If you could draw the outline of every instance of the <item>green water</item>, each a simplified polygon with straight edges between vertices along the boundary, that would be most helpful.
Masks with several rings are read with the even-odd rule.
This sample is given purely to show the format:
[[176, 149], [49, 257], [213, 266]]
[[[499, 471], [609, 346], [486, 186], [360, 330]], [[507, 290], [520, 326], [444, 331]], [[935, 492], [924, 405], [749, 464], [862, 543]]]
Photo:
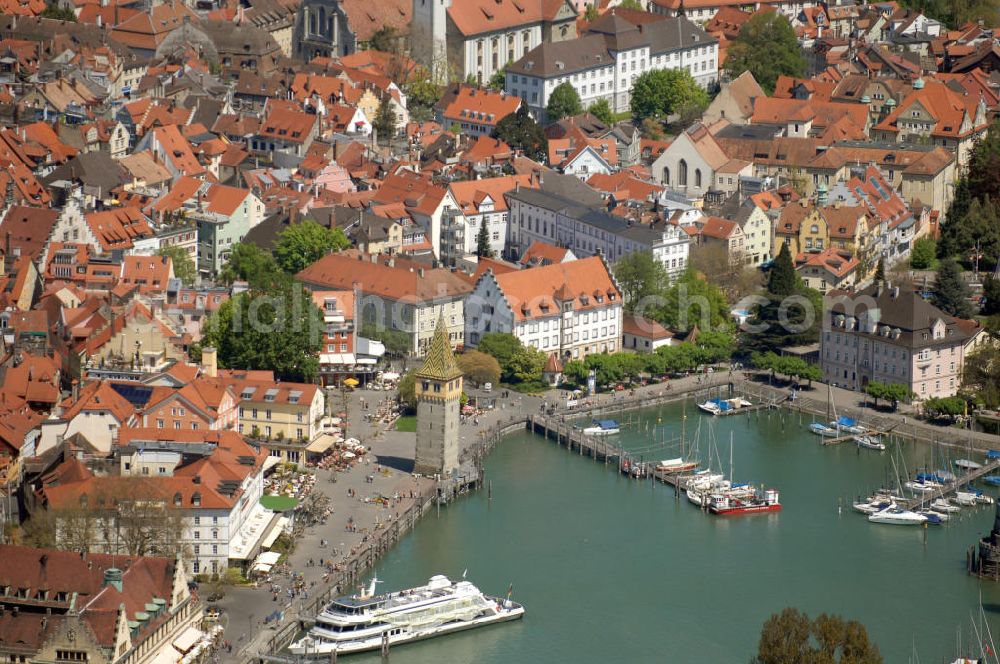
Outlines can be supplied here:
[[[825, 610], [862, 620], [888, 662], [909, 662], [914, 642], [921, 663], [953, 661], [958, 629], [971, 642], [970, 611], [977, 610], [980, 590], [987, 609], [1000, 601], [1000, 587], [965, 575], [965, 551], [992, 524], [992, 508], [967, 509], [944, 527], [921, 528], [875, 525], [846, 507], [838, 514], [838, 502], [882, 484], [891, 457], [849, 446], [821, 447], [795, 415], [765, 414], [714, 419], [715, 437], [726, 465], [733, 431], [736, 478], [781, 489], [781, 513], [723, 519], [702, 514], [668, 487], [626, 479], [608, 468], [527, 433], [507, 438], [486, 461], [495, 499], [490, 503], [486, 491], [464, 498], [424, 520], [378, 567], [382, 591], [419, 585], [436, 572], [458, 577], [467, 567], [469, 579], [487, 592], [502, 594], [513, 582], [515, 599], [527, 607], [525, 620], [393, 649], [391, 662], [497, 662], [746, 662], [755, 649], [760, 626], [771, 613], [791, 604], [814, 615]], [[640, 414], [619, 438], [627, 448], [648, 450], [652, 438], [679, 433], [680, 405]], [[909, 469], [929, 462], [933, 449], [908, 447], [904, 456]], [[706, 417], [688, 409], [687, 433]], [[649, 451], [651, 458], [676, 457], [667, 451]], [[1000, 622], [991, 614], [989, 623], [1000, 637]], [[379, 657], [365, 655], [351, 661], [374, 662]], [[659, 418], [666, 424], [650, 434]]]

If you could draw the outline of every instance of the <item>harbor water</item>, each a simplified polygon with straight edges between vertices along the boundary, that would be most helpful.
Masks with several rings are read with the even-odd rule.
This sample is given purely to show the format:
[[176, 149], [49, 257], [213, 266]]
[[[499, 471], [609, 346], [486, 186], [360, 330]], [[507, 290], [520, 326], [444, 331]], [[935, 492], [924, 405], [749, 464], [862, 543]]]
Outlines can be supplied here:
[[[718, 418], [701, 414], [689, 403], [684, 409], [686, 438], [692, 439], [700, 421], [699, 451], [707, 457], [710, 425], [727, 474], [731, 432], [736, 479], [781, 489], [781, 513], [723, 518], [703, 514], [668, 486], [627, 479], [611, 468], [527, 433], [510, 436], [486, 460], [487, 477], [492, 483], [492, 502], [485, 490], [463, 498], [429, 516], [380, 562], [380, 592], [419, 585], [438, 572], [457, 579], [467, 568], [468, 578], [488, 593], [503, 595], [512, 583], [514, 599], [527, 607], [526, 618], [517, 623], [488, 627], [393, 649], [390, 660], [403, 663], [472, 662], [483, 664], [518, 662], [746, 662], [755, 651], [762, 622], [772, 613], [792, 605], [813, 615], [826, 611], [862, 621], [888, 662], [909, 662], [915, 649], [921, 663], [953, 661], [960, 631], [967, 649], [976, 642], [969, 615], [979, 613], [980, 590], [988, 622], [999, 638], [1000, 586], [965, 575], [965, 551], [992, 526], [993, 507], [966, 508], [946, 525], [927, 528], [875, 525], [849, 507], [852, 498], [884, 484], [894, 455], [858, 449], [853, 445], [821, 446], [818, 437], [807, 432], [808, 417], [778, 410]], [[657, 441], [681, 434], [681, 404], [619, 416], [625, 426], [615, 441], [651, 460], [679, 456], [677, 450], [657, 448]], [[920, 466], [942, 467], [944, 451], [908, 444], [894, 457], [912, 473]], [[357, 656], [351, 661], [376, 662], [378, 654]]]

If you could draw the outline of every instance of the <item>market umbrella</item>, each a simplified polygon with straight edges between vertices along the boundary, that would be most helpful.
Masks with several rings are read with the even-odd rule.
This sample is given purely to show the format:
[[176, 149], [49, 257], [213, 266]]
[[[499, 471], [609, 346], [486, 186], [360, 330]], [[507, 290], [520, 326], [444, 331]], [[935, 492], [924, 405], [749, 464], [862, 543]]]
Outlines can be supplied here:
[[345, 385], [347, 385], [351, 387], [355, 387], [361, 383], [357, 380], [353, 378], [347, 378], [347, 379], [343, 381]]

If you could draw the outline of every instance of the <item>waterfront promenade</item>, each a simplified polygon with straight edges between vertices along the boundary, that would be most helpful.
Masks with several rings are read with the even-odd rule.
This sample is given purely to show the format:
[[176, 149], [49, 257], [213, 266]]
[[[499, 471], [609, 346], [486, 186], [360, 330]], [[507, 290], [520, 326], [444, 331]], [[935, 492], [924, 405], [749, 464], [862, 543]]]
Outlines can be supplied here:
[[[247, 662], [254, 659], [259, 652], [268, 652], [277, 633], [286, 639], [297, 620], [311, 618], [317, 598], [324, 598], [335, 592], [352, 592], [364, 571], [431, 507], [436, 488], [432, 479], [413, 477], [414, 434], [395, 431], [392, 424], [364, 422], [363, 398], [373, 410], [378, 399], [392, 398], [392, 393], [359, 390], [350, 395], [348, 408], [349, 436], [357, 437], [373, 450], [368, 459], [345, 472], [319, 471], [315, 490], [328, 496], [333, 512], [324, 525], [308, 527], [298, 540], [295, 551], [288, 557], [288, 568], [303, 575], [306, 591], [292, 598], [287, 593], [288, 577], [273, 581], [283, 587], [276, 600], [269, 588], [231, 587], [219, 605], [225, 610], [225, 639], [233, 643], [233, 653], [221, 652], [221, 661]], [[588, 397], [574, 409], [563, 408], [568, 392], [554, 389], [540, 397], [511, 393], [504, 399], [495, 391], [496, 408], [460, 426], [464, 459], [484, 458], [501, 437], [501, 429], [555, 406], [554, 417], [567, 420], [590, 415], [608, 415], [694, 396], [698, 398], [727, 394], [731, 383], [737, 392], [810, 413], [821, 421], [827, 409], [887, 428], [896, 424], [904, 434], [963, 445], [970, 439], [979, 450], [1000, 446], [998, 437], [933, 426], [916, 421], [906, 406], [895, 412], [883, 412], [861, 407], [862, 395], [817, 384], [796, 394], [796, 399], [789, 401], [790, 388], [782, 384], [770, 388], [766, 382], [747, 380], [743, 371], [695, 375], [625, 391]], [[279, 624], [262, 624], [264, 616], [283, 609], [285, 619]], [[389, 506], [379, 506], [363, 500], [377, 496], [396, 497]], [[318, 560], [334, 560], [339, 568], [328, 576]], [[346, 574], [355, 581], [334, 586]], [[828, 406], [826, 394], [831, 394], [833, 404]]]

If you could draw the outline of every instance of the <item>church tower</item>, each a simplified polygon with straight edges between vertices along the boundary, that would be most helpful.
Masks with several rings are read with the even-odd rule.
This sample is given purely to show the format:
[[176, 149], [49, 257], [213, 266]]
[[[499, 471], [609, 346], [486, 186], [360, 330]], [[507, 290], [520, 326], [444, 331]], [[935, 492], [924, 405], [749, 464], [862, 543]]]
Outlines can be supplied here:
[[458, 471], [459, 464], [459, 439], [460, 401], [463, 385], [463, 374], [458, 366], [451, 349], [443, 316], [438, 321], [424, 364], [415, 374], [417, 407], [417, 436], [414, 472], [426, 475], [439, 474], [444, 478]]
[[434, 82], [446, 84], [449, 78], [449, 68], [447, 42], [447, 12], [453, 0], [412, 0], [411, 39], [411, 55], [415, 61], [427, 68]]

